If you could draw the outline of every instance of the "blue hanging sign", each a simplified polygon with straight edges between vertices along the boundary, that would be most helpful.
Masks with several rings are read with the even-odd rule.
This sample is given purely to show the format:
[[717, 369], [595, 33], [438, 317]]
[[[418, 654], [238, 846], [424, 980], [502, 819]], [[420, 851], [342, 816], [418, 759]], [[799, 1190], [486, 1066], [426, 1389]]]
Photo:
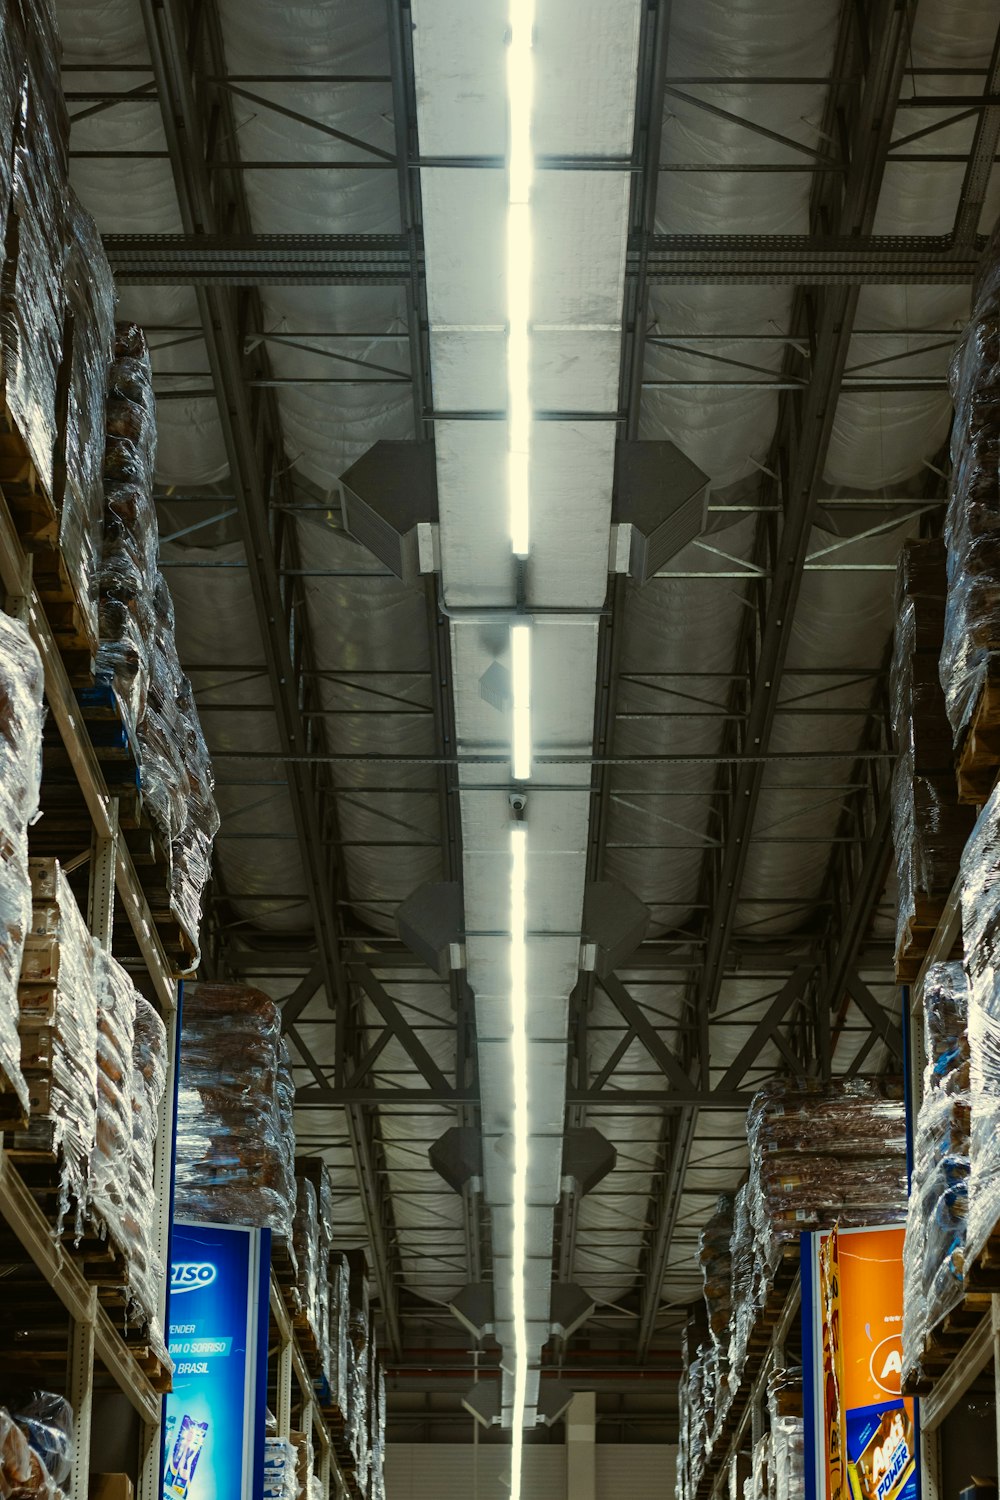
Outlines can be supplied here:
[[270, 1236], [267, 1230], [174, 1221], [172, 1238], [167, 1343], [174, 1364], [173, 1389], [164, 1402], [164, 1465], [163, 1500], [254, 1500], [262, 1491], [269, 1293]]

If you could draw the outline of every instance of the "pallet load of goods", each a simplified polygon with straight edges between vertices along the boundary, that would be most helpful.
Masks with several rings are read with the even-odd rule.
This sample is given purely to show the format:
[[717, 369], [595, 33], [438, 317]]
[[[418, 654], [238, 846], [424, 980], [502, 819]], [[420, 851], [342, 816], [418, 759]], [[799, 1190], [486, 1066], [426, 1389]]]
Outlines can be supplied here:
[[[211, 769], [189, 685], [180, 670], [169, 595], [159, 570], [154, 491], [156, 417], [149, 355], [141, 329], [115, 323], [116, 291], [97, 228], [68, 185], [69, 120], [61, 85], [59, 40], [51, 0], [0, 0], [0, 539], [8, 613], [0, 612], [0, 1116], [4, 1199], [17, 1207], [0, 1221], [8, 1309], [0, 1408], [0, 1494], [58, 1495], [72, 1462], [72, 1417], [64, 1393], [26, 1395], [61, 1353], [88, 1292], [96, 1288], [95, 1346], [107, 1374], [126, 1391], [148, 1426], [172, 1371], [159, 1318], [165, 1275], [160, 1253], [155, 1148], [166, 1084], [171, 976], [190, 971], [197, 962], [202, 898], [218, 823]], [[78, 1404], [86, 1356], [64, 1375]], [[84, 1464], [92, 1447], [82, 1415], [75, 1446]], [[116, 805], [121, 836], [113, 858]]]
[[[895, 1222], [905, 1217], [907, 1185], [905, 1115], [901, 1089], [866, 1079], [824, 1085], [803, 1080], [774, 1084], [756, 1096], [748, 1112], [749, 1174], [736, 1196], [723, 1195], [699, 1242], [704, 1298], [684, 1333], [680, 1390], [680, 1423], [676, 1495], [686, 1500], [710, 1493], [712, 1476], [724, 1459], [798, 1269], [800, 1232]], [[775, 1367], [768, 1373], [768, 1429], [757, 1444], [742, 1500], [794, 1497], [802, 1493], [802, 1414], [801, 1371]]]
[[900, 981], [915, 982], [925, 1064], [915, 1128], [913, 1175], [905, 1251], [904, 1390], [927, 1392], [987, 1311], [990, 1291], [1000, 1287], [997, 1226], [1000, 1219], [1000, 990], [996, 978], [1000, 953], [1000, 794], [995, 790], [1000, 763], [1000, 483], [996, 459], [1000, 422], [1000, 242], [994, 235], [974, 291], [973, 311], [952, 359], [950, 382], [955, 411], [951, 440], [952, 476], [943, 538], [909, 542], [903, 549], [898, 574], [892, 698], [899, 757], [893, 784], [893, 819], [898, 893], [896, 971]]
[[0, 1407], [0, 1495], [33, 1500], [64, 1500], [65, 1488], [70, 1478], [74, 1454], [74, 1425], [73, 1412], [63, 1397], [49, 1392], [34, 1391], [24, 1398]]
[[[333, 1196], [325, 1163], [320, 1158], [296, 1157], [293, 1115], [294, 1088], [287, 1044], [281, 1036], [280, 1013], [273, 1001], [258, 989], [234, 984], [202, 983], [186, 987], [179, 1076], [175, 1210], [177, 1218], [252, 1225], [271, 1230], [273, 1268], [335, 1449], [337, 1460], [354, 1500], [384, 1500], [385, 1382], [376, 1351], [364, 1253], [337, 1251]], [[308, 1496], [313, 1459], [309, 1433], [280, 1437], [275, 1430], [266, 1439], [266, 1492], [269, 1497]]]
[[[58, 36], [46, 0], [0, 0], [0, 228], [5, 252], [0, 310], [0, 484], [21, 544], [31, 557], [33, 584], [75, 687], [111, 788], [120, 798], [121, 826], [144, 869], [149, 904], [179, 973], [197, 964], [201, 898], [218, 823], [210, 764], [189, 684], [179, 667], [170, 594], [159, 566], [154, 490], [156, 419], [149, 354], [140, 328], [114, 325], [116, 290], [96, 226], [68, 188], [68, 119], [60, 81]], [[51, 825], [32, 852], [62, 854], [80, 796], [53, 734], [47, 748], [43, 803]]]

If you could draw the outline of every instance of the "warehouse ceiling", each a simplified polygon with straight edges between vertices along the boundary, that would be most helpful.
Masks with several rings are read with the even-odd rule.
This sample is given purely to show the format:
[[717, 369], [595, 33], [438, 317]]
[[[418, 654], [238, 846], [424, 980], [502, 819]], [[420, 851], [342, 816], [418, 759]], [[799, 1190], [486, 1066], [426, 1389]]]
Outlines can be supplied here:
[[[716, 1194], [744, 1172], [746, 1096], [774, 1073], [898, 1071], [902, 1046], [892, 964], [887, 676], [895, 557], [903, 538], [939, 528], [947, 480], [948, 362], [985, 234], [996, 219], [1000, 2], [977, 0], [618, 0], [598, 7], [537, 0], [539, 38], [565, 30], [561, 67], [541, 75], [583, 144], [551, 146], [550, 173], [579, 204], [577, 243], [559, 242], [550, 273], [566, 283], [562, 325], [601, 334], [601, 393], [558, 348], [547, 372], [553, 411], [588, 411], [552, 470], [564, 480], [546, 515], [555, 603], [602, 611], [551, 640], [534, 667], [548, 742], [579, 747], [537, 805], [573, 805], [573, 868], [553, 886], [578, 910], [583, 879], [621, 882], [649, 907], [647, 937], [613, 975], [581, 974], [566, 1002], [565, 1126], [595, 1126], [617, 1147], [617, 1167], [585, 1198], [565, 1194], [552, 1217], [552, 1275], [583, 1286], [597, 1309], [580, 1331], [545, 1354], [569, 1385], [599, 1389], [601, 1434], [620, 1440], [669, 1437], [680, 1326], [701, 1285], [693, 1251]], [[183, 652], [214, 758], [222, 820], [204, 944], [206, 972], [242, 977], [281, 999], [297, 1070], [299, 1148], [324, 1153], [337, 1187], [342, 1243], [369, 1246], [392, 1390], [390, 1437], [466, 1438], [472, 1425], [458, 1405], [474, 1362], [446, 1304], [463, 1285], [493, 1276], [490, 1219], [476, 1181], [455, 1194], [430, 1167], [427, 1148], [453, 1125], [482, 1126], [476, 999], [461, 969], [439, 979], [396, 936], [396, 908], [427, 881], [465, 881], [467, 919], [477, 852], [492, 847], [457, 753], [490, 733], [478, 677], [503, 645], [469, 635], [443, 608], [514, 602], [475, 583], [497, 478], [488, 421], [453, 420], [471, 404], [440, 334], [444, 322], [491, 328], [489, 182], [504, 162], [482, 126], [491, 85], [464, 76], [458, 4], [362, 0], [59, 0], [75, 187], [106, 237], [125, 315], [149, 330], [159, 405], [160, 527]], [[592, 567], [609, 534], [610, 469], [594, 428], [623, 440], [671, 440], [711, 478], [708, 527], [643, 585]], [[432, 573], [405, 585], [345, 531], [341, 475], [379, 439], [437, 439], [445, 595]], [[474, 30], [502, 66], [506, 5], [482, 4]], [[506, 930], [506, 908], [480, 926], [491, 885], [477, 874], [475, 931]], [[454, 186], [473, 167], [481, 197]], [[448, 490], [445, 454], [468, 490]], [[621, 189], [580, 188], [600, 173]]]

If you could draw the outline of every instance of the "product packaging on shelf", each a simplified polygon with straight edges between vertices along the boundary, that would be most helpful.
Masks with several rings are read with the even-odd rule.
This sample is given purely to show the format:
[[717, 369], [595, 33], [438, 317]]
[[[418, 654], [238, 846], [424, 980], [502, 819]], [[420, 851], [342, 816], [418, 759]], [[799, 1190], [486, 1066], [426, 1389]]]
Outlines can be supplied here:
[[948, 549], [948, 592], [940, 671], [956, 746], [963, 738], [1000, 645], [1000, 548], [997, 529], [1000, 522], [1000, 486], [998, 482], [997, 447], [1000, 436], [1000, 262], [996, 237], [985, 256], [982, 273], [974, 290], [972, 315], [951, 363], [950, 384], [955, 409], [951, 438], [952, 481], [944, 531]]
[[128, 1247], [133, 1316], [147, 1325], [149, 1341], [164, 1364], [170, 1364], [158, 1315], [159, 1295], [166, 1272], [154, 1245], [155, 1223], [154, 1151], [160, 1118], [160, 1108], [166, 1086], [167, 1051], [165, 1023], [142, 995], [135, 995], [135, 1027], [132, 1054], [132, 1147], [123, 1227]]
[[978, 1256], [1000, 1220], [1000, 983], [998, 979], [1000, 948], [1000, 886], [996, 874], [1000, 857], [1000, 805], [995, 794], [986, 806], [962, 860], [962, 921], [965, 971], [968, 979], [968, 1038], [970, 1057], [970, 1138], [968, 1190], [967, 1255], [970, 1263]]
[[63, 1500], [63, 1488], [69, 1481], [75, 1451], [73, 1410], [62, 1396], [50, 1392], [36, 1391], [21, 1399], [11, 1400], [0, 1406], [0, 1495], [14, 1497], [18, 1500]]
[[24, 947], [19, 992], [21, 1047], [31, 1049], [39, 1064], [25, 1070], [32, 1107], [26, 1143], [35, 1142], [56, 1155], [60, 1169], [60, 1202], [57, 1228], [73, 1204], [75, 1232], [81, 1233], [89, 1198], [90, 1162], [96, 1139], [97, 1105], [97, 998], [93, 942], [58, 860], [33, 859], [28, 862], [33, 896], [30, 932]]
[[235, 1222], [269, 1228], [288, 1242], [290, 1255], [294, 1200], [294, 1139], [286, 1139], [291, 1123], [290, 1103], [285, 1104], [287, 1055], [280, 1033], [280, 1013], [271, 998], [248, 986], [207, 983], [186, 988], [180, 1059], [175, 1204], [178, 1217], [215, 1222]]
[[903, 1371], [907, 1384], [920, 1382], [926, 1338], [947, 1314], [962, 1301], [966, 1283], [966, 1235], [970, 1163], [970, 1059], [968, 1033], [968, 985], [961, 962], [931, 965], [924, 979], [924, 1096], [916, 1122], [911, 1189], [904, 1249]]
[[59, 548], [73, 584], [75, 596], [87, 634], [95, 645], [98, 638], [98, 584], [101, 556], [104, 501], [102, 476], [105, 440], [102, 420], [113, 336], [115, 291], [111, 272], [95, 222], [71, 192], [68, 207], [69, 230], [65, 271], [68, 312], [65, 357], [68, 361], [65, 425], [63, 434], [60, 495]]
[[9, 261], [5, 268], [0, 313], [4, 389], [8, 410], [23, 440], [45, 495], [52, 501], [57, 430], [57, 381], [61, 362], [65, 301], [63, 270], [67, 231], [69, 121], [60, 79], [60, 51], [53, 10], [44, 0], [20, 0], [19, 6], [7, 8], [3, 30], [9, 34], [5, 52], [21, 59], [13, 119], [11, 196], [6, 238]]
[[0, 1076], [0, 1084], [16, 1094], [23, 1109], [28, 1105], [28, 1088], [21, 1069], [18, 990], [24, 945], [31, 923], [31, 888], [28, 870], [27, 828], [38, 811], [40, 782], [43, 711], [43, 675], [40, 657], [24, 623], [0, 612]]
[[942, 539], [913, 539], [904, 544], [899, 559], [896, 584], [896, 624], [890, 678], [891, 717], [899, 754], [892, 778], [892, 819], [897, 881], [897, 970], [904, 978], [904, 964], [918, 962], [957, 874], [962, 852], [974, 824], [973, 808], [959, 805], [953, 767], [952, 736], [938, 670], [947, 587], [946, 554]]
[[329, 1311], [329, 1364], [327, 1372], [330, 1391], [330, 1403], [346, 1418], [348, 1407], [348, 1372], [350, 1344], [348, 1327], [349, 1311], [349, 1276], [346, 1257], [342, 1252], [332, 1251], [328, 1259]]

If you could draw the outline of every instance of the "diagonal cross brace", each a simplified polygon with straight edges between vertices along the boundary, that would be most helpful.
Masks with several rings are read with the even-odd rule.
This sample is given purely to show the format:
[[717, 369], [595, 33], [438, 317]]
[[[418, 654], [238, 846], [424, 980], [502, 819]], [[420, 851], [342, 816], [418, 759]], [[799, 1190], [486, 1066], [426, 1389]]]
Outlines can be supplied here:
[[366, 994], [378, 1011], [387, 1029], [399, 1042], [432, 1091], [438, 1096], [444, 1098], [454, 1094], [454, 1089], [412, 1028], [402, 1015], [396, 1002], [388, 994], [366, 965], [352, 966], [352, 971]]
[[616, 976], [609, 975], [600, 979], [599, 983], [665, 1077], [669, 1080], [674, 1089], [686, 1095], [691, 1092], [691, 1080], [681, 1063], [666, 1044], [643, 1010]]

